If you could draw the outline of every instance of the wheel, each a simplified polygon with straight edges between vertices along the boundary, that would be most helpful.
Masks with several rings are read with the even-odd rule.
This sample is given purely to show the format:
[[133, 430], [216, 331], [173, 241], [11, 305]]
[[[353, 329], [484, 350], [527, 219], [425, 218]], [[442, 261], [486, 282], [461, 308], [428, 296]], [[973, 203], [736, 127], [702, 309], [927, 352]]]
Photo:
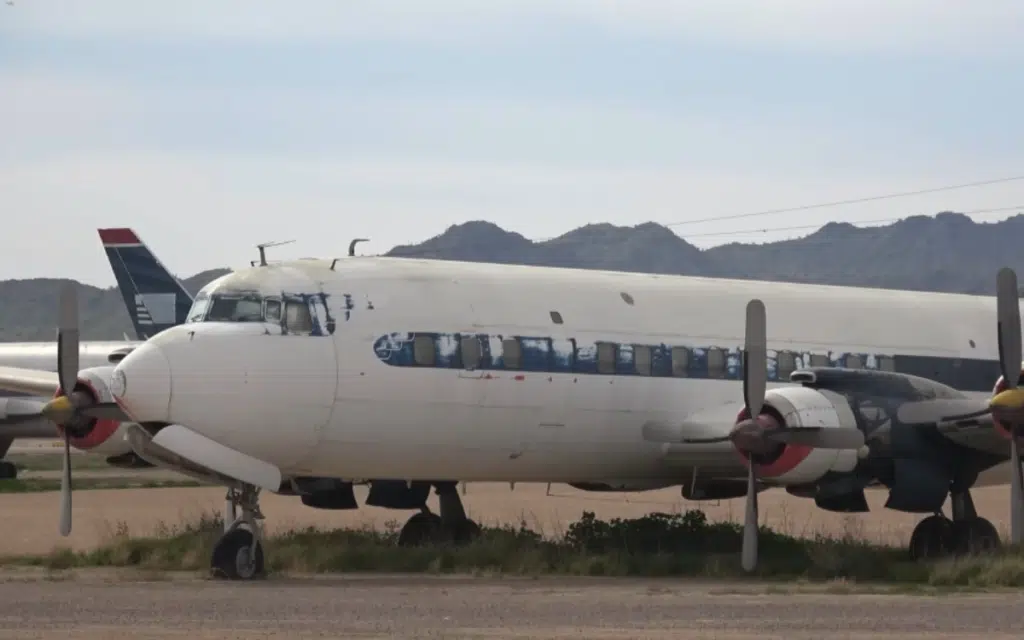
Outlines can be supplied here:
[[909, 548], [911, 559], [916, 561], [938, 558], [948, 554], [952, 550], [953, 534], [951, 521], [942, 516], [933, 515], [921, 521], [915, 528], [911, 537]]
[[262, 545], [257, 542], [254, 562], [250, 562], [250, 548], [254, 541], [254, 534], [246, 528], [236, 528], [224, 535], [218, 542], [214, 548], [211, 560], [211, 571], [216, 576], [236, 580], [245, 580], [264, 576], [264, 558]]
[[959, 554], [970, 555], [988, 552], [999, 548], [1001, 543], [998, 532], [991, 522], [979, 517], [952, 523], [952, 539], [955, 552]]
[[18, 468], [13, 463], [6, 461], [0, 461], [0, 480], [7, 479], [17, 479]]
[[451, 527], [448, 532], [450, 534], [452, 542], [457, 545], [462, 545], [471, 543], [479, 537], [481, 533], [481, 529], [477, 523], [472, 520], [466, 519], [458, 522]]
[[442, 522], [440, 516], [430, 512], [421, 512], [412, 516], [403, 527], [400, 533], [398, 542], [398, 546], [419, 546], [436, 542], [441, 538], [442, 528]]

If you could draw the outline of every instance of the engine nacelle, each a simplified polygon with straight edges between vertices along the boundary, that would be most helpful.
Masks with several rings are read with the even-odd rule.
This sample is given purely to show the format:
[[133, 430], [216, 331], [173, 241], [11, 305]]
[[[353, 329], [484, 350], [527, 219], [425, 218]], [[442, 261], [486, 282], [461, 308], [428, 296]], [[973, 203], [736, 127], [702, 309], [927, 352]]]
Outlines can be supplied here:
[[[804, 387], [787, 387], [769, 390], [766, 394], [764, 406], [756, 423], [763, 429], [771, 429], [777, 426], [835, 428], [857, 428], [856, 418], [843, 396], [827, 390]], [[855, 468], [859, 459], [857, 449], [819, 449], [805, 445], [779, 443], [766, 453], [754, 454], [753, 459], [758, 476], [775, 484], [785, 485], [813, 483], [829, 472], [849, 472]], [[749, 418], [745, 408], [738, 417], [738, 421]], [[749, 455], [737, 446], [738, 451], [746, 462]]]
[[[124, 437], [124, 423], [113, 420], [105, 420], [83, 417], [76, 417], [68, 424], [58, 424], [57, 429], [61, 436], [67, 431], [70, 435], [70, 444], [77, 449], [107, 456], [117, 456], [131, 452], [131, 447]], [[113, 397], [109, 389], [114, 366], [102, 366], [81, 370], [74, 391], [89, 394], [95, 402], [113, 402]], [[55, 398], [60, 395], [59, 391], [54, 394]]]

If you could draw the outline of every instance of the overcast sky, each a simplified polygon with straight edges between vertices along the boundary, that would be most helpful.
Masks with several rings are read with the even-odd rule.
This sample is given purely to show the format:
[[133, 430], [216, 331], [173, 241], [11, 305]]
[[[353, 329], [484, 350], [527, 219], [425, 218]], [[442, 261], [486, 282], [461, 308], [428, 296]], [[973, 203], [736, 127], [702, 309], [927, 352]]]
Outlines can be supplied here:
[[[94, 229], [100, 226], [133, 226], [171, 268], [184, 276], [211, 267], [245, 265], [259, 241], [296, 239], [276, 257], [343, 255], [351, 237], [370, 237], [367, 253], [425, 239], [456, 223], [483, 218], [535, 239], [555, 236], [586, 223], [679, 222], [1024, 174], [1021, 70], [1024, 59], [1024, 3], [1019, 0], [527, 0], [302, 0], [298, 2], [259, 0], [16, 0], [0, 9], [0, 278], [70, 276], [100, 286], [114, 283]], [[761, 241], [809, 233], [784, 227], [1024, 205], [1024, 180], [993, 186], [834, 208], [674, 226], [700, 247], [732, 240]], [[977, 215], [992, 222], [1010, 213]]]

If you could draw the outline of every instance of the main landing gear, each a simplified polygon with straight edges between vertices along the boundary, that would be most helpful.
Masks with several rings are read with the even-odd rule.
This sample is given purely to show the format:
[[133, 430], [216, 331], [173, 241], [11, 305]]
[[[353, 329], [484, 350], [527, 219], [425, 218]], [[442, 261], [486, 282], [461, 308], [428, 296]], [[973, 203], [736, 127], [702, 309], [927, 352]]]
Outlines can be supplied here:
[[243, 484], [240, 488], [229, 489], [226, 498], [224, 521], [224, 533], [214, 547], [211, 559], [211, 571], [217, 577], [239, 580], [244, 580], [265, 576], [264, 558], [262, 544], [263, 535], [261, 521], [265, 518], [260, 511], [258, 502], [259, 488]]
[[457, 482], [436, 482], [435, 489], [440, 507], [440, 515], [432, 513], [425, 503], [421, 508], [421, 512], [412, 516], [403, 527], [399, 536], [398, 546], [415, 546], [443, 542], [453, 543], [457, 545], [465, 544], [475, 539], [481, 531], [477, 523], [467, 518], [461, 499], [457, 491]]
[[951, 555], [963, 555], [983, 553], [997, 548], [1001, 545], [998, 532], [991, 522], [984, 518], [978, 516], [969, 491], [951, 493], [953, 518], [948, 520], [941, 512], [928, 517], [921, 521], [913, 531], [910, 542], [910, 555], [913, 560], [934, 559]]

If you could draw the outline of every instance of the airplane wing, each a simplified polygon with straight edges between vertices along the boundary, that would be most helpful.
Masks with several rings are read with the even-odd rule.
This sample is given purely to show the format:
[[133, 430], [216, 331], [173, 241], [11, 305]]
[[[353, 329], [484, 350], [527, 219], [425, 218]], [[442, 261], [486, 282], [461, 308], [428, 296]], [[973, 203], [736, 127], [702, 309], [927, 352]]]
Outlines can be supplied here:
[[8, 391], [49, 398], [53, 396], [59, 387], [58, 373], [50, 371], [9, 367], [0, 367], [0, 389]]

